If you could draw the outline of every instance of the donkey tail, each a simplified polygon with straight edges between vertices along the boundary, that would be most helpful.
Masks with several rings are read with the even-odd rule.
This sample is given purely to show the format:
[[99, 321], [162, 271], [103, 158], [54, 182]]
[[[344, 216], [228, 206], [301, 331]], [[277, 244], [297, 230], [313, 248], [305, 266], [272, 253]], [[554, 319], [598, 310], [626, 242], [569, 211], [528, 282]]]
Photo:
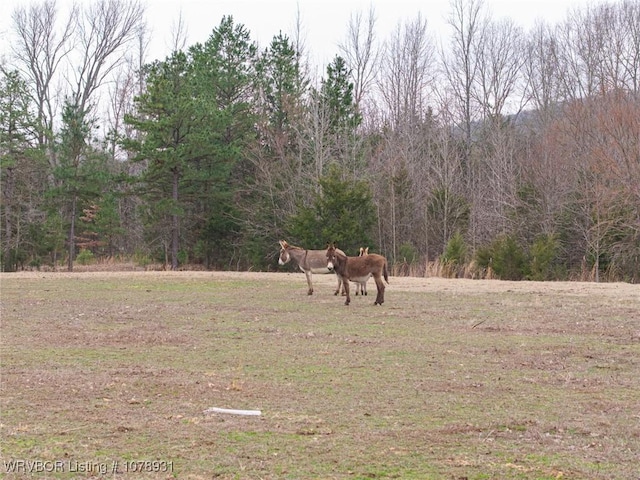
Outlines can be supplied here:
[[383, 275], [385, 280], [387, 284], [389, 283], [388, 274], [388, 268], [386, 258], [384, 263], [383, 270]]

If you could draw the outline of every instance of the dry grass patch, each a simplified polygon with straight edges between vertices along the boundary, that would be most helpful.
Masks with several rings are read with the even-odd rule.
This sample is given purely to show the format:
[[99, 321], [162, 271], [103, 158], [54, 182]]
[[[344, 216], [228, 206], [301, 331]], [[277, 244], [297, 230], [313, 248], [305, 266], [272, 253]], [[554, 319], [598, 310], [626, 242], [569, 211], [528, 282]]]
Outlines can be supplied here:
[[[332, 295], [336, 280], [331, 276], [314, 276], [315, 294], [309, 298], [302, 274], [181, 272], [74, 273], [1, 275], [2, 303], [2, 470], [6, 478], [24, 478], [6, 470], [12, 460], [60, 462], [64, 470], [47, 474], [53, 478], [76, 478], [69, 470], [71, 463], [117, 466], [121, 474], [126, 461], [172, 462], [172, 471], [145, 473], [144, 478], [392, 478], [471, 479], [636, 478], [640, 435], [640, 294], [636, 285], [506, 282], [391, 277], [383, 307], [373, 307], [374, 297], [354, 297], [349, 307]], [[262, 410], [260, 418], [203, 413], [211, 407]]]

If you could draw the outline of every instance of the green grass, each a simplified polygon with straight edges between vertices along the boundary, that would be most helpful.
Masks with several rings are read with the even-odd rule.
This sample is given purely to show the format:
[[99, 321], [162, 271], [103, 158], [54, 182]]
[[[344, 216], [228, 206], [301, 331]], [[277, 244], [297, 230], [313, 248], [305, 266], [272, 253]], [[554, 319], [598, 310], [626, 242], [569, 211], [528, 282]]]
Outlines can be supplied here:
[[[93, 462], [156, 460], [173, 462], [173, 472], [149, 472], [143, 478], [336, 478], [481, 479], [634, 478], [640, 442], [640, 384], [640, 314], [640, 302], [632, 291], [580, 284], [581, 292], [534, 283], [510, 292], [506, 282], [459, 283], [452, 279], [422, 288], [407, 288], [411, 282], [392, 277], [383, 307], [373, 307], [374, 296], [353, 299], [349, 308], [334, 294], [332, 277], [315, 278], [315, 294], [307, 297], [303, 275], [225, 275], [183, 272], [174, 274], [2, 275], [1, 413], [2, 462], [14, 459]], [[203, 414], [209, 406], [262, 410], [260, 418]], [[69, 471], [55, 473], [54, 478], [76, 478]], [[3, 471], [7, 479], [23, 477]]]

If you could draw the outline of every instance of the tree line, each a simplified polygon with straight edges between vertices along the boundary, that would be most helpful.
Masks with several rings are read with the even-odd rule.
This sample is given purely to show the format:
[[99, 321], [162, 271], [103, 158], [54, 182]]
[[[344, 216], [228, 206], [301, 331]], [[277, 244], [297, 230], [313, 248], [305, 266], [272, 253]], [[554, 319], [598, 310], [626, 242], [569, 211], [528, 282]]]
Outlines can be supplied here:
[[396, 274], [536, 279], [640, 280], [640, 1], [601, 2], [570, 11], [557, 26], [540, 21], [527, 32], [509, 19], [496, 19], [481, 0], [450, 0], [447, 38], [435, 39], [422, 15], [399, 23], [388, 39], [377, 37], [375, 9], [351, 14], [345, 38], [319, 79], [312, 76], [300, 21], [291, 34], [277, 33], [266, 47], [259, 47], [246, 27], [225, 15], [206, 41], [186, 46], [186, 27], [177, 21], [171, 54], [164, 59], [147, 61], [149, 34], [143, 4], [136, 0], [94, 0], [62, 15], [53, 0], [16, 8], [12, 15], [11, 54], [0, 62], [0, 125], [2, 270], [59, 266], [114, 257], [132, 259], [140, 264], [161, 263], [172, 269], [198, 265], [211, 269], [273, 269], [279, 238], [313, 249], [334, 242], [354, 256], [361, 245], [386, 255]]

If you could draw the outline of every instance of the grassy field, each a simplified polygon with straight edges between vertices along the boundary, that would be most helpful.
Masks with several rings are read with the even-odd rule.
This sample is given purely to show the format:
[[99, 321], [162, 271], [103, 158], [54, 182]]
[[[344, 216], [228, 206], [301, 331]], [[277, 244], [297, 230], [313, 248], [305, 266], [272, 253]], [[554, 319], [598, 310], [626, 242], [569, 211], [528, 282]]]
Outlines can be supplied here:
[[[640, 286], [623, 284], [505, 282], [391, 277], [384, 306], [373, 307], [375, 284], [369, 282], [369, 297], [353, 297], [350, 307], [333, 294], [334, 276], [315, 276], [315, 294], [309, 298], [303, 274], [286, 273], [156, 272], [55, 274], [33, 273], [1, 275], [1, 476], [5, 478], [358, 479], [640, 479]], [[261, 410], [261, 416], [243, 416], [205, 412], [212, 407]]]

